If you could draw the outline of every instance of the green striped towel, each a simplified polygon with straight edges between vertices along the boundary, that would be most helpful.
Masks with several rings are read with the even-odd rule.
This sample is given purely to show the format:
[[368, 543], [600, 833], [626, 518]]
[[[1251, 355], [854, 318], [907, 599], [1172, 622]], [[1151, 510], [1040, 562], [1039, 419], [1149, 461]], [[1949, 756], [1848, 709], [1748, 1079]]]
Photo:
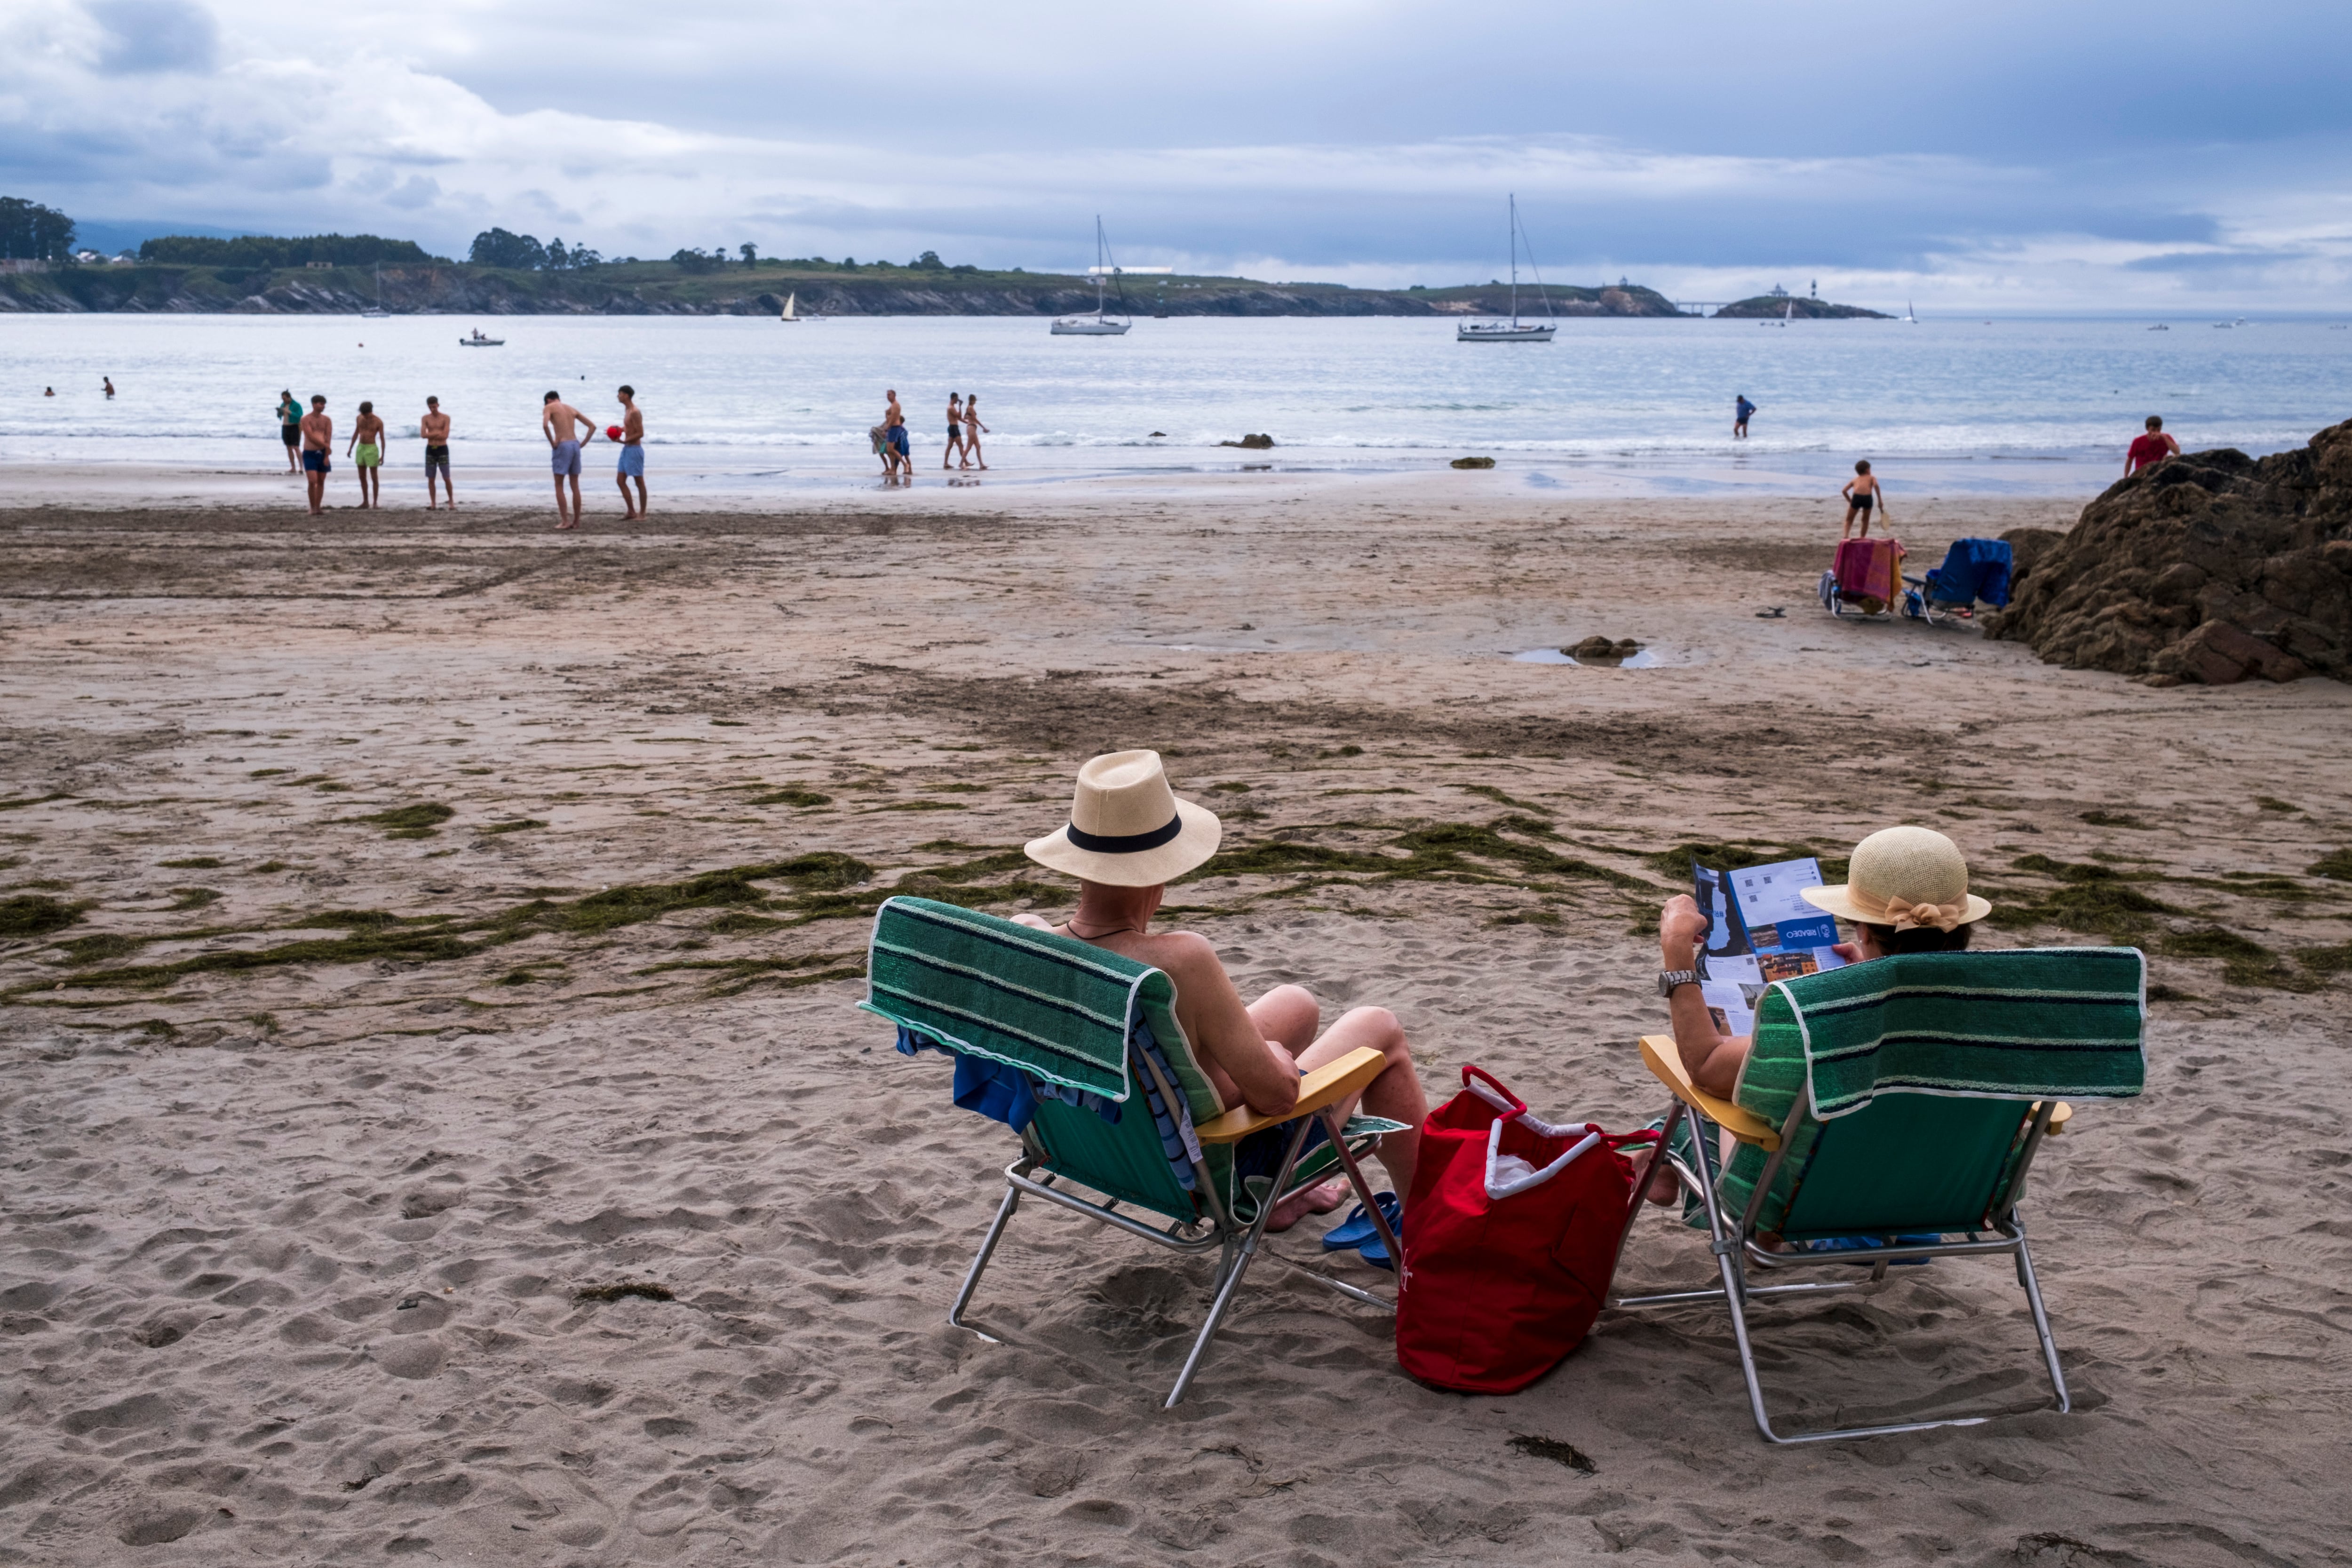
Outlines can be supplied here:
[[[1825, 1121], [1862, 1111], [1882, 1092], [2004, 1100], [2122, 1098], [2138, 1095], [2144, 1085], [2145, 958], [2134, 948], [2053, 948], [1904, 954], [1772, 984], [1759, 1006], [1751, 1048], [1734, 1094], [1735, 1102], [1778, 1128], [1785, 1123], [1801, 1085], [1810, 1082], [1813, 1112], [1796, 1131], [1759, 1223], [1775, 1229]], [[1768, 1158], [1761, 1150], [1741, 1143], [1717, 1186], [1731, 1215], [1743, 1213]]]
[[[1099, 947], [949, 904], [911, 898], [888, 900], [877, 916], [869, 951], [869, 997], [860, 1007], [914, 1029], [954, 1049], [1019, 1068], [1037, 1079], [1125, 1103], [1131, 1092], [1128, 1043], [1139, 1020], [1149, 1017], [1160, 1038], [1181, 1038], [1172, 1017], [1173, 984], [1163, 973]], [[1208, 1120], [1222, 1108], [1195, 1106], [1194, 1120]]]

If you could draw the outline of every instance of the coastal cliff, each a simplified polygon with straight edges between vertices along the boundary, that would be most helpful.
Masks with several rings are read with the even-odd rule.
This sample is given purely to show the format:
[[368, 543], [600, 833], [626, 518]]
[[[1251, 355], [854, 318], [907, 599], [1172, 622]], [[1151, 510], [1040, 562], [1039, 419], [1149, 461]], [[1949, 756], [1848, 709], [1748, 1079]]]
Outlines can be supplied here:
[[[388, 265], [381, 270], [381, 304], [392, 314], [777, 315], [792, 294], [802, 315], [1055, 315], [1093, 311], [1096, 297], [1092, 279], [1072, 276], [870, 265], [824, 269], [768, 264], [693, 272], [666, 261], [610, 264], [568, 271], [519, 270], [449, 263]], [[0, 273], [0, 311], [353, 314], [377, 302], [378, 274], [371, 268], [218, 268], [142, 263]], [[1235, 277], [1127, 278], [1127, 308], [1135, 316], [1468, 316], [1506, 312], [1510, 290], [1498, 284], [1442, 289], [1377, 290], [1313, 283], [1275, 284]], [[1675, 305], [1654, 290], [1628, 285], [1599, 288], [1550, 287], [1550, 309], [1560, 316], [1675, 316]], [[1520, 315], [1540, 317], [1545, 309], [1531, 287], [1520, 289]]]

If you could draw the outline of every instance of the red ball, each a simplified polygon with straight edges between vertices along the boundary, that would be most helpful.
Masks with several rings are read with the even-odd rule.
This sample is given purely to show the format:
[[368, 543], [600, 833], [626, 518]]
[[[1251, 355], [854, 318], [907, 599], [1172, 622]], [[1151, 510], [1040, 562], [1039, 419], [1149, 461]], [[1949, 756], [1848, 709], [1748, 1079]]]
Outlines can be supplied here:
[[605, 433], [610, 440], [617, 441], [622, 439], [624, 433], [622, 426], [617, 424], [606, 426]]

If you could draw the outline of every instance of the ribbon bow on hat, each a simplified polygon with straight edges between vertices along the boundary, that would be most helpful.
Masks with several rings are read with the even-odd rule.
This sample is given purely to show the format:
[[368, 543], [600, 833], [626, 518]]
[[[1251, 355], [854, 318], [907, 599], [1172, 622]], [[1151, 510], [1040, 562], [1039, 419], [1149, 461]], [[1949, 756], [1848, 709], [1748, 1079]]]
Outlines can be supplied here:
[[[1852, 902], [1868, 916], [1869, 923], [1889, 925], [1897, 931], [1928, 926], [1948, 932], [1961, 923], [1967, 911], [1965, 899], [1946, 903], [1913, 902], [1896, 895], [1879, 900], [1864, 889], [1850, 887], [1848, 895]], [[1874, 905], [1877, 906], [1876, 913], [1870, 912]]]

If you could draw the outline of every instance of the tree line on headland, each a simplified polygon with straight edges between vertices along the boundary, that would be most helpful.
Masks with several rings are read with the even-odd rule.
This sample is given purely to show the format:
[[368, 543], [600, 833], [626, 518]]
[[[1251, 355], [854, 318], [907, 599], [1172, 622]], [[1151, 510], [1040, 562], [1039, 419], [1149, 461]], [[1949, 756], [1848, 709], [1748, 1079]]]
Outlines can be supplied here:
[[[74, 223], [60, 212], [13, 198], [0, 198], [0, 255], [47, 266], [41, 272], [0, 270], [0, 311], [351, 313], [379, 302], [395, 314], [777, 314], [793, 294], [803, 314], [1053, 315], [1093, 309], [1096, 287], [1089, 278], [947, 263], [929, 249], [906, 263], [761, 256], [755, 244], [679, 248], [665, 258], [607, 258], [590, 247], [493, 227], [476, 236], [464, 263], [431, 255], [413, 241], [366, 235], [158, 237], [113, 259], [72, 250]], [[1270, 283], [1230, 276], [1124, 279], [1128, 306], [1136, 315], [1489, 315], [1509, 308], [1501, 282], [1443, 289], [1370, 289], [1320, 283]], [[1685, 313], [1656, 290], [1622, 281], [1613, 287], [1550, 286], [1550, 305], [1560, 316], [1676, 316]], [[1522, 315], [1541, 310], [1523, 287]], [[1870, 315], [1841, 306], [1817, 311]]]

